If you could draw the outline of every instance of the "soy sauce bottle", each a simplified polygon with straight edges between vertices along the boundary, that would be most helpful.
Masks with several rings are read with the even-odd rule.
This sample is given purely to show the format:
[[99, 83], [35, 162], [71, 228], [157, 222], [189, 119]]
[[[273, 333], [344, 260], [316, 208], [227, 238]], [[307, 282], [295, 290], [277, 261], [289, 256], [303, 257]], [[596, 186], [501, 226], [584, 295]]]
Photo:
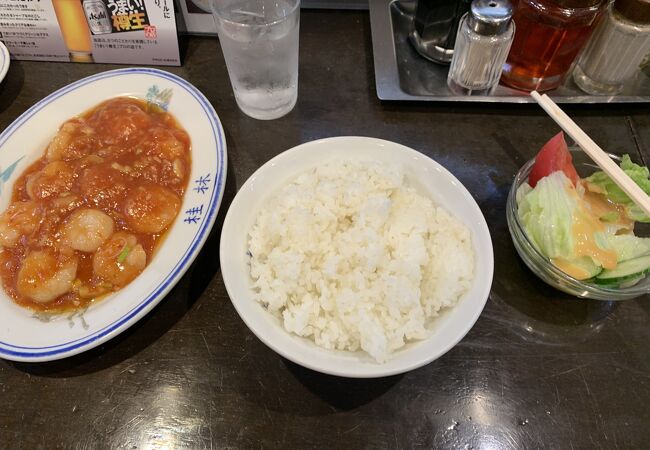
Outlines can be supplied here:
[[513, 19], [517, 25], [517, 31], [502, 73], [501, 81], [505, 84], [517, 89], [528, 91], [544, 91], [554, 89], [562, 83], [578, 54], [590, 37], [597, 19], [606, 4], [605, 0], [518, 0], [515, 4], [515, 11]]

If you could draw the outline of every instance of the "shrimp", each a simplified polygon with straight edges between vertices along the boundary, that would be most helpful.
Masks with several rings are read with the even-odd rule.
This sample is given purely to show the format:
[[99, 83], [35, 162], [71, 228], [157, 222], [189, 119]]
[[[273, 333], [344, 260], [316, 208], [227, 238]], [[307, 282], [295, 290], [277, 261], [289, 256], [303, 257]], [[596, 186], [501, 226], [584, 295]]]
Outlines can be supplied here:
[[67, 121], [63, 124], [56, 135], [49, 144], [46, 150], [46, 156], [48, 161], [52, 161], [63, 160], [67, 161], [81, 158], [89, 153], [96, 142], [96, 138], [94, 135], [94, 130], [86, 124], [84, 120], [78, 118]]
[[180, 198], [175, 192], [168, 188], [162, 186], [150, 184], [144, 184], [139, 186], [128, 194], [125, 200], [123, 210], [129, 227], [140, 233], [159, 233], [166, 229], [171, 223], [179, 212], [180, 206]]
[[147, 129], [151, 125], [152, 119], [145, 111], [143, 111], [135, 100], [127, 98], [119, 98], [111, 101], [98, 108], [88, 119], [89, 123], [97, 128], [100, 132], [103, 143], [107, 145], [112, 145], [127, 142], [136, 142], [141, 134], [141, 130]]
[[78, 169], [84, 169], [89, 166], [96, 164], [100, 164], [100, 163], [104, 162], [104, 158], [101, 157], [95, 154], [91, 154], [87, 156], [80, 159], [76, 161], [76, 165]]
[[0, 245], [8, 247], [12, 247], [16, 245], [22, 236], [31, 235], [37, 231], [43, 219], [43, 210], [37, 202], [30, 201], [12, 203], [7, 210], [0, 216]]
[[100, 163], [88, 167], [84, 170], [80, 179], [80, 189], [84, 194], [85, 199], [92, 204], [103, 209], [118, 209], [128, 189], [128, 176], [118, 170], [113, 168], [106, 163]]
[[95, 251], [113, 234], [114, 228], [114, 223], [112, 218], [100, 210], [83, 208], [74, 211], [69, 217], [61, 229], [61, 243], [77, 250], [90, 253]]
[[58, 254], [51, 250], [34, 250], [27, 254], [18, 273], [17, 282], [17, 289], [20, 294], [38, 303], [47, 303], [68, 292], [72, 289], [77, 270], [78, 260], [76, 256]]
[[76, 175], [71, 165], [62, 161], [53, 161], [48, 164], [40, 171], [32, 175], [27, 179], [26, 186], [26, 191], [31, 199], [39, 199], [46, 198], [69, 192], [72, 187]]
[[94, 273], [106, 281], [116, 286], [121, 287], [127, 284], [140, 274], [146, 265], [147, 260], [147, 256], [143, 247], [137, 242], [137, 238], [133, 235], [122, 232], [117, 232], [97, 250], [93, 257], [93, 269]]
[[177, 182], [180, 182], [183, 178], [185, 174], [185, 168], [183, 162], [179, 159], [175, 159], [173, 162], [172, 170], [173, 168], [173, 173], [177, 179]]
[[55, 212], [60, 215], [64, 215], [81, 206], [82, 202], [81, 198], [77, 194], [68, 193], [56, 198], [51, 201], [51, 210]]
[[186, 136], [178, 136], [171, 130], [159, 126], [150, 130], [153, 137], [152, 140], [144, 144], [148, 155], [158, 156], [170, 162], [185, 155], [189, 149], [189, 138]]

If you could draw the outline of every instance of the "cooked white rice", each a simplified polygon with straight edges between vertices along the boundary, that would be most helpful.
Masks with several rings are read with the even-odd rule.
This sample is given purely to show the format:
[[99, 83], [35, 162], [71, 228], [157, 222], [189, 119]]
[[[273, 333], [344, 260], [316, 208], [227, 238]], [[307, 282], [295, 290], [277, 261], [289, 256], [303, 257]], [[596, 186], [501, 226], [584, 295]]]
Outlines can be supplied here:
[[313, 340], [324, 348], [354, 351], [363, 349], [379, 362], [385, 362], [390, 354], [410, 340], [424, 339], [427, 335], [427, 325], [442, 309], [452, 307], [470, 287], [474, 272], [474, 254], [469, 230], [464, 224], [408, 185], [401, 168], [372, 162], [347, 162], [326, 165], [304, 172], [263, 205], [249, 234], [250, 268], [257, 300], [279, 317], [287, 331]]

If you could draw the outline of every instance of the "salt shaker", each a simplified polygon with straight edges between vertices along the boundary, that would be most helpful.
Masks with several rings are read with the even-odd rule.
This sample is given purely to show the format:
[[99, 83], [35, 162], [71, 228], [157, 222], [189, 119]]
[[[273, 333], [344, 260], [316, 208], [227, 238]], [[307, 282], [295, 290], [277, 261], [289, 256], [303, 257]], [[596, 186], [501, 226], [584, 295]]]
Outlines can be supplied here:
[[650, 0], [617, 0], [609, 5], [605, 15], [597, 27], [579, 60], [574, 70], [574, 80], [579, 87], [586, 92], [595, 95], [614, 95], [621, 91], [625, 82], [634, 76], [646, 54], [650, 51]]
[[483, 95], [490, 94], [498, 83], [500, 75], [515, 33], [515, 25], [512, 19], [513, 9], [508, 0], [474, 0], [470, 6], [470, 11], [463, 16], [460, 23], [451, 64], [447, 81], [449, 88], [458, 95]]

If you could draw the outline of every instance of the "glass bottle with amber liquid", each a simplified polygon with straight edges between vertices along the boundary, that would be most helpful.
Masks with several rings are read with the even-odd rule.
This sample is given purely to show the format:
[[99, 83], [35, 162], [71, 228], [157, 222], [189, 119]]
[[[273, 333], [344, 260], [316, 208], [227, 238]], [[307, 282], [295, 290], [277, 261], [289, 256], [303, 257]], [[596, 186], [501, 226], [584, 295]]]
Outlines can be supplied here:
[[586, 43], [593, 30], [596, 21], [605, 4], [605, 0], [517, 0], [515, 4], [515, 11], [513, 19], [517, 25], [517, 31], [500, 80], [505, 84], [517, 89], [528, 91], [546, 91], [556, 88], [562, 83], [580, 51]]

